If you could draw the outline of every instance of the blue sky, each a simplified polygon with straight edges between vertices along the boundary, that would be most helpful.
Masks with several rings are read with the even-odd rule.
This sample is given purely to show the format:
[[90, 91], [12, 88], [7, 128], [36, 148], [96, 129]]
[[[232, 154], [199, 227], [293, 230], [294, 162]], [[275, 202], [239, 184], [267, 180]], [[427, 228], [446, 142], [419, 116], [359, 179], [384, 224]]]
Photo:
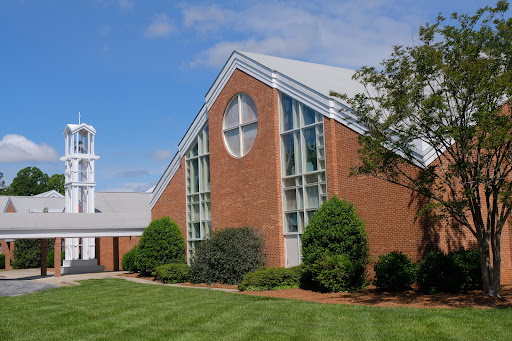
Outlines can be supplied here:
[[78, 123], [78, 111], [82, 116], [82, 121], [96, 128], [96, 152], [101, 158], [96, 164], [97, 191], [146, 191], [157, 182], [176, 151], [179, 142], [205, 101], [204, 96], [234, 49], [357, 69], [364, 65], [377, 66], [380, 61], [387, 57], [395, 44], [413, 45], [416, 38], [419, 26], [434, 21], [438, 13], [470, 13], [496, 1], [441, 1], [435, 0], [339, 1], [193, 1], [92, 0], [76, 1], [41, 0], [0, 1], [0, 169], [8, 185], [20, 169], [34, 165], [50, 175], [64, 172], [64, 164], [57, 159], [64, 153], [63, 131], [67, 123]]

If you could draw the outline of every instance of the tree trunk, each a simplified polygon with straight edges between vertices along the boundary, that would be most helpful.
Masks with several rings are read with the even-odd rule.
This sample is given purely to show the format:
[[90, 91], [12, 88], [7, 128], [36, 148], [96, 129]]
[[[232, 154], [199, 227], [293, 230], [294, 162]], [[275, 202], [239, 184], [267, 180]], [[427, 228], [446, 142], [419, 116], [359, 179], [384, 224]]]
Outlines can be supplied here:
[[495, 233], [495, 235], [491, 237], [492, 244], [493, 264], [493, 268], [491, 271], [492, 278], [491, 287], [491, 293], [488, 295], [495, 297], [500, 297], [500, 292], [501, 270], [501, 254], [500, 249], [501, 233]]
[[483, 290], [485, 293], [489, 295], [491, 290], [491, 274], [489, 254], [489, 245], [485, 238], [479, 238], [478, 242], [480, 257], [480, 262], [482, 278]]

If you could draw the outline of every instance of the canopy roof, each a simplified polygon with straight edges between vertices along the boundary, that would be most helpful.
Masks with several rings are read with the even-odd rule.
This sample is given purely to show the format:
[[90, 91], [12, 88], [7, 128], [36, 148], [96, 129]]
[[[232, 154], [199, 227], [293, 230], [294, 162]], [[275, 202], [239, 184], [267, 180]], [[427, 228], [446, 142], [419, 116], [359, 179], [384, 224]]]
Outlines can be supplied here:
[[[66, 237], [100, 237], [123, 236], [140, 236], [151, 221], [151, 215], [149, 205], [150, 193], [130, 193], [96, 192], [96, 213], [64, 213], [65, 202], [63, 197], [11, 196], [0, 196], [0, 239], [30, 239]], [[3, 213], [9, 197], [17, 213]], [[46, 207], [49, 213], [42, 213]]]

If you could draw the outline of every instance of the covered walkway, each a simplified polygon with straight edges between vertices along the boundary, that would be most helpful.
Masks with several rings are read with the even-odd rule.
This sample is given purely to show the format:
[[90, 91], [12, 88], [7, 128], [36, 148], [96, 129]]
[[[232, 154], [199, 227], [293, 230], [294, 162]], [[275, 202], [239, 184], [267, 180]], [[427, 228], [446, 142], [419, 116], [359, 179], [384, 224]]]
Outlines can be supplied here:
[[100, 213], [69, 213], [65, 214], [49, 213], [19, 213], [15, 214], [3, 214], [0, 223], [0, 239], [2, 243], [2, 251], [6, 256], [6, 269], [10, 269], [10, 260], [14, 250], [14, 242], [4, 242], [10, 239], [41, 239], [41, 276], [47, 276], [47, 251], [48, 239], [55, 239], [54, 265], [54, 277], [61, 277], [61, 258], [62, 238], [90, 238], [113, 237], [113, 243], [112, 252], [118, 254], [113, 256], [118, 258], [119, 244], [119, 237], [139, 237], [150, 222], [150, 215], [137, 213]]

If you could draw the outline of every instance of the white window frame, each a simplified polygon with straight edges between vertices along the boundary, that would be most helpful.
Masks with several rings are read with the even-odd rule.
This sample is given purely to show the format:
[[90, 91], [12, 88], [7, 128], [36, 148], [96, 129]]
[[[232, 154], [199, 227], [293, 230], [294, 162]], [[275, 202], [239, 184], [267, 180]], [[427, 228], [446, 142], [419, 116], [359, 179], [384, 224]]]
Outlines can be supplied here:
[[[231, 156], [238, 159], [243, 157], [248, 154], [253, 147], [254, 143], [246, 150], [243, 142], [244, 141], [243, 134], [243, 128], [252, 124], [256, 123], [257, 131], [256, 135], [258, 132], [258, 111], [256, 107], [256, 117], [257, 119], [242, 123], [242, 96], [246, 96], [250, 98], [253, 102], [255, 106], [257, 105], [252, 98], [246, 93], [241, 92], [232, 97], [227, 106], [223, 118], [223, 137], [225, 146], [227, 150]], [[225, 126], [225, 122], [226, 116], [232, 104], [235, 99], [238, 99], [238, 125], [227, 128]], [[238, 129], [238, 142], [240, 153], [240, 155], [235, 155], [231, 150], [229, 146], [228, 142], [226, 138], [226, 132], [236, 130], [234, 129]]]

